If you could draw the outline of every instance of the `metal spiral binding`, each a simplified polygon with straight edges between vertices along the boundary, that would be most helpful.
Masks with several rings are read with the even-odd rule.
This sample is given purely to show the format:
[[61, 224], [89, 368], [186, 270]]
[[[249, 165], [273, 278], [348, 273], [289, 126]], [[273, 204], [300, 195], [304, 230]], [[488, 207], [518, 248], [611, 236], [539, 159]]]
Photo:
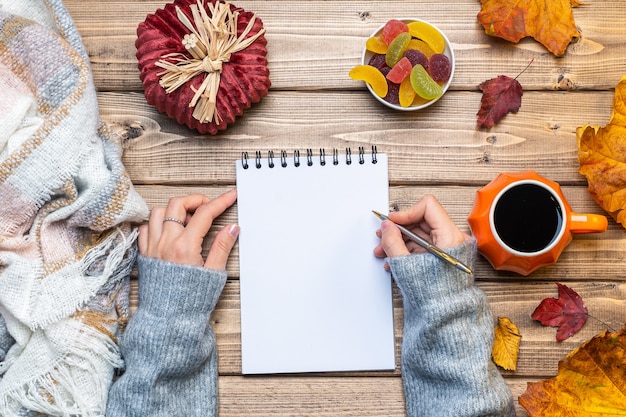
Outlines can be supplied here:
[[287, 152], [283, 150], [281, 152], [281, 166], [284, 167], [282, 168], [287, 167]]
[[[306, 151], [306, 166], [314, 166], [314, 154], [312, 149], [308, 148]], [[288, 166], [288, 151], [282, 150], [280, 154], [280, 167], [284, 168]], [[255, 161], [254, 166], [258, 169], [262, 168], [263, 155], [261, 151], [255, 151]], [[358, 163], [362, 165], [366, 162], [365, 149], [363, 146], [358, 146]], [[269, 168], [273, 168], [277, 166], [274, 162], [274, 151], [269, 150], [266, 158]], [[244, 151], [242, 154], [242, 168], [247, 169], [250, 167], [249, 162], [249, 153]], [[295, 150], [293, 154], [293, 165], [298, 168], [301, 165], [300, 158], [300, 150]], [[348, 166], [352, 164], [352, 150], [348, 146], [345, 151], [345, 162]], [[320, 148], [319, 153], [319, 163], [322, 167], [326, 165], [326, 154], [325, 149]], [[334, 148], [332, 154], [332, 161], [333, 165], [338, 165], [340, 161], [339, 150]], [[374, 165], [378, 162], [377, 157], [377, 147], [373, 145], [371, 151], [371, 161]]]
[[300, 152], [299, 150], [295, 150], [294, 153], [294, 165], [295, 167], [299, 167], [300, 165]]

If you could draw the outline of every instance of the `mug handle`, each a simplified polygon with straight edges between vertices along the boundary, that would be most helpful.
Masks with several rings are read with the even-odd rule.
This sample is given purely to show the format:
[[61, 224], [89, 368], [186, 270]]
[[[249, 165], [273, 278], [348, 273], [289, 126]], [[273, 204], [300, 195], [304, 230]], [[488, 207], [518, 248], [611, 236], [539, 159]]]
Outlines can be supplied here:
[[602, 232], [606, 231], [608, 226], [608, 221], [606, 216], [594, 214], [585, 214], [572, 212], [570, 215], [570, 232], [574, 234], [580, 234]]

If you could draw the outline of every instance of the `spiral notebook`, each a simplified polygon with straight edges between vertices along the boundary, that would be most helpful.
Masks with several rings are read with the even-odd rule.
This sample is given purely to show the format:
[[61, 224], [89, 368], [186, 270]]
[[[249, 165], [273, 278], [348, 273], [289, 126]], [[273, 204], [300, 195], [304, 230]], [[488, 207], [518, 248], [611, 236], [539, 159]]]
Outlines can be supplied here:
[[358, 149], [358, 153], [333, 151], [327, 155], [323, 149], [314, 155], [310, 149], [306, 154], [282, 152], [278, 155], [257, 153], [249, 159], [245, 153], [237, 163], [238, 218], [241, 229], [239, 238], [241, 311], [242, 369], [243, 374], [386, 370], [395, 368], [395, 353], [391, 277], [384, 269], [382, 260], [372, 254], [378, 239], [375, 234], [381, 222], [372, 214], [372, 210], [386, 211], [389, 205], [387, 155]]

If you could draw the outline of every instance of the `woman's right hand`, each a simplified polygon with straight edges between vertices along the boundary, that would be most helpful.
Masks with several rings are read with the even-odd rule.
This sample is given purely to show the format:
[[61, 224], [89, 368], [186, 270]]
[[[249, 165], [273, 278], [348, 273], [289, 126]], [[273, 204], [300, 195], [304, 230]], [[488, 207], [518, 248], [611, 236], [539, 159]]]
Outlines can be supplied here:
[[381, 223], [381, 227], [377, 234], [381, 240], [374, 250], [375, 255], [382, 258], [408, 255], [412, 253], [422, 253], [426, 251], [423, 247], [402, 235], [396, 224], [402, 225], [421, 237], [442, 249], [454, 247], [470, 239], [469, 235], [463, 232], [457, 227], [439, 201], [433, 195], [426, 195], [409, 209], [388, 214], [389, 220], [385, 220]]

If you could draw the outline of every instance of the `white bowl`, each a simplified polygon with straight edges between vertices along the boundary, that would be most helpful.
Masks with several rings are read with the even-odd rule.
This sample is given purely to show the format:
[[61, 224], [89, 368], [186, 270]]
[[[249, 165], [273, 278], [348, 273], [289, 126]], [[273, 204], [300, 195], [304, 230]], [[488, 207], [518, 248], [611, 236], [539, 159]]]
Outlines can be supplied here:
[[[449, 79], [442, 86], [443, 93], [438, 97], [419, 104], [406, 107], [403, 107], [398, 104], [392, 104], [376, 94], [367, 82], [366, 85], [371, 94], [380, 102], [386, 106], [396, 110], [405, 111], [413, 111], [425, 108], [433, 104], [441, 98], [447, 91], [452, 81], [455, 69], [455, 58], [453, 49], [449, 40], [443, 32], [437, 27], [431, 23], [421, 19], [413, 18], [398, 18], [394, 20], [397, 20], [407, 23], [418, 21], [423, 22], [431, 26], [441, 34], [444, 40], [445, 46], [443, 53], [445, 55], [450, 59], [451, 67], [451, 71]], [[374, 53], [368, 50], [364, 46], [361, 61], [362, 64], [367, 65]], [[385, 23], [370, 35], [370, 37], [379, 35], [382, 31], [386, 23]]]

